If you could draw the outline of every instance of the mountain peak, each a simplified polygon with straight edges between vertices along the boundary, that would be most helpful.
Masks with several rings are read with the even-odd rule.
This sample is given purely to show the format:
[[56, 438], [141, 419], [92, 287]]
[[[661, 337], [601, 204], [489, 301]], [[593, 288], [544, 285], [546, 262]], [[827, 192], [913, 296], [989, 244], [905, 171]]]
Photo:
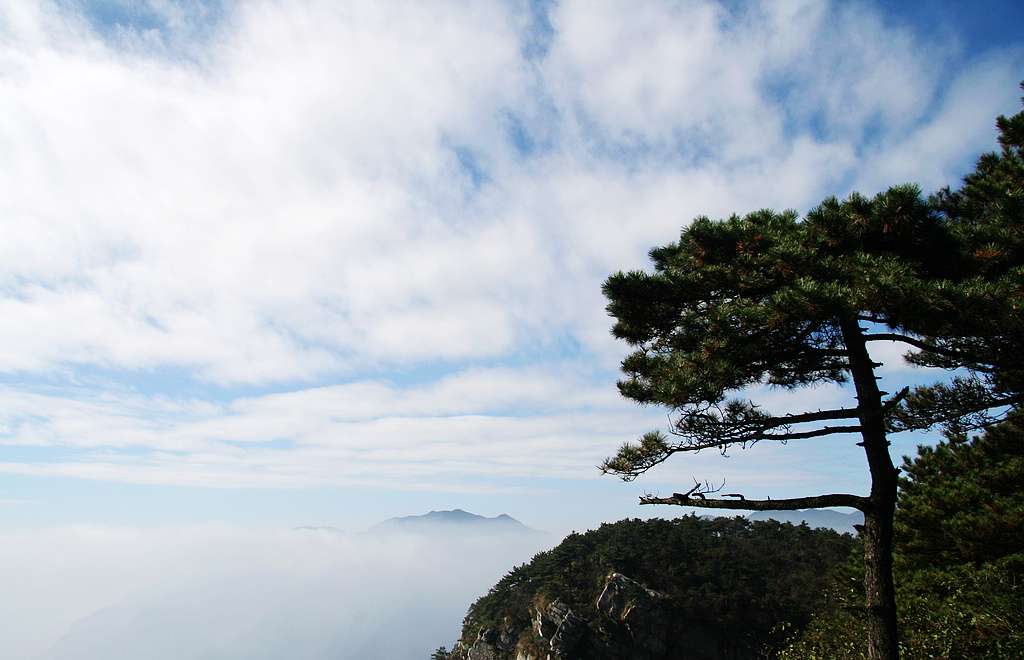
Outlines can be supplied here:
[[388, 533], [401, 532], [427, 534], [452, 534], [491, 534], [508, 533], [520, 535], [536, 535], [545, 533], [532, 529], [507, 514], [503, 514], [490, 518], [471, 513], [461, 509], [440, 511], [431, 511], [427, 514], [392, 518], [379, 523], [369, 530], [373, 533]]

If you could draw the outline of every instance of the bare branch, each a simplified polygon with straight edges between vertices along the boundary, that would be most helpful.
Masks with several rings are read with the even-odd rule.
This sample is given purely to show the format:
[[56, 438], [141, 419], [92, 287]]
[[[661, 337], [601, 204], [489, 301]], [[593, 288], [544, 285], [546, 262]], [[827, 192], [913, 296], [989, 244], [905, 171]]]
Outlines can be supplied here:
[[789, 414], [776, 418], [779, 422], [773, 425], [775, 427], [816, 421], [820, 421], [844, 419], [853, 419], [857, 418], [859, 414], [857, 409], [845, 408], [828, 410], [797, 414]]
[[674, 498], [676, 496], [685, 498], [696, 497], [702, 500], [705, 499], [705, 494], [718, 492], [724, 488], [725, 483], [723, 481], [722, 485], [716, 488], [711, 486], [709, 482], [705, 481], [703, 484], [694, 479], [695, 486], [686, 493], [684, 494], [675, 493]]
[[862, 428], [860, 425], [849, 425], [847, 426], [828, 426], [811, 431], [776, 434], [769, 434], [764, 438], [768, 440], [786, 442], [790, 440], [804, 439], [829, 435], [848, 433], [859, 433]]
[[749, 500], [738, 494], [730, 494], [725, 497], [736, 497], [740, 499], [708, 499], [700, 492], [692, 490], [688, 494], [676, 493], [666, 498], [646, 496], [640, 498], [640, 504], [663, 504], [685, 506], [698, 508], [758, 511], [813, 509], [831, 507], [848, 507], [866, 511], [870, 506], [869, 498], [848, 494], [830, 494], [817, 496], [776, 500]]

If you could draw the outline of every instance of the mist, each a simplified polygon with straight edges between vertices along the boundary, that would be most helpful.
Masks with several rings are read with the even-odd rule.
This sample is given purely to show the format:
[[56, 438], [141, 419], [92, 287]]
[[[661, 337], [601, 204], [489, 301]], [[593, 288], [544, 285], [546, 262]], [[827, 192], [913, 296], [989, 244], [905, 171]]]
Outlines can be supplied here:
[[209, 659], [356, 658], [425, 659], [441, 644], [450, 647], [457, 637], [468, 606], [513, 567], [558, 543], [553, 536], [376, 534], [323, 529], [266, 530], [220, 525], [170, 526], [140, 529], [80, 525], [0, 534], [0, 587], [7, 596], [0, 608], [0, 658], [19, 659]]

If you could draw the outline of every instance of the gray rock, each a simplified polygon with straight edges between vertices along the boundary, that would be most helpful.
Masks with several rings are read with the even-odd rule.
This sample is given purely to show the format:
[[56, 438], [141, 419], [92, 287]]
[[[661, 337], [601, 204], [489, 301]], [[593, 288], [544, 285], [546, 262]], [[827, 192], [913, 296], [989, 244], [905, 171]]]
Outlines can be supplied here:
[[467, 656], [468, 660], [498, 660], [498, 656], [495, 651], [494, 647], [482, 640], [478, 640], [469, 650]]
[[569, 657], [586, 632], [586, 625], [584, 621], [569, 609], [551, 639], [549, 644], [551, 651], [550, 660], [563, 660]]
[[[473, 660], [539, 660], [523, 650], [524, 635], [537, 635], [545, 642], [548, 650], [543, 660], [576, 660], [580, 658], [591, 660], [751, 660], [757, 655], [740, 643], [728, 640], [697, 622], [683, 617], [667, 597], [621, 574], [615, 573], [609, 576], [596, 604], [602, 623], [585, 621], [563, 600], [556, 600], [533, 611], [529, 628], [506, 621], [498, 630], [482, 629], [475, 642], [462, 657]], [[536, 647], [535, 638], [525, 648]]]
[[604, 589], [598, 599], [597, 604], [598, 610], [610, 618], [624, 621], [632, 608], [638, 608], [645, 613], [652, 610], [666, 598], [658, 592], [644, 587], [638, 583], [619, 573], [613, 573], [608, 578]]
[[551, 652], [548, 656], [548, 660], [563, 660], [570, 655], [586, 632], [586, 622], [572, 611], [568, 604], [557, 600], [535, 612], [533, 629], [541, 637], [547, 641]]

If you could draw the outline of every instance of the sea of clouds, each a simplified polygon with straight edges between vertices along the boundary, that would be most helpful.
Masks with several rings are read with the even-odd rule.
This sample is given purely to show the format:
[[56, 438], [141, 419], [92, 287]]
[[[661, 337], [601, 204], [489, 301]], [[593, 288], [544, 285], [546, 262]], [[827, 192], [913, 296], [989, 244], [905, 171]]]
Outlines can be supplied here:
[[8, 660], [102, 660], [271, 659], [290, 658], [343, 660], [361, 658], [426, 659], [438, 646], [454, 644], [468, 607], [507, 571], [557, 542], [551, 536], [379, 534], [345, 532], [328, 528], [271, 530], [222, 525], [177, 525], [149, 529], [81, 525], [0, 534], [0, 639], [0, 656]]

